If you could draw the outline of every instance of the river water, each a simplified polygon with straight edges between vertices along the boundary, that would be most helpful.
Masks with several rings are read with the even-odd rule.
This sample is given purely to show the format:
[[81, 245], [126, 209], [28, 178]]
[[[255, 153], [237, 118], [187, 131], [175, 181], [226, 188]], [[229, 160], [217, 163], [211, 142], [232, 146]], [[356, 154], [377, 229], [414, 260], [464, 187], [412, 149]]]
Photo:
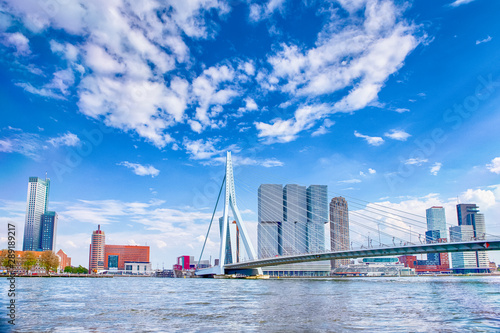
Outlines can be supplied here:
[[8, 284], [6, 278], [1, 278], [2, 304], [0, 331], [25, 332], [255, 332], [449, 332], [485, 332], [500, 331], [500, 277], [424, 277], [249, 280], [177, 279], [115, 277], [107, 278], [16, 278], [16, 326], [7, 325], [6, 311]]

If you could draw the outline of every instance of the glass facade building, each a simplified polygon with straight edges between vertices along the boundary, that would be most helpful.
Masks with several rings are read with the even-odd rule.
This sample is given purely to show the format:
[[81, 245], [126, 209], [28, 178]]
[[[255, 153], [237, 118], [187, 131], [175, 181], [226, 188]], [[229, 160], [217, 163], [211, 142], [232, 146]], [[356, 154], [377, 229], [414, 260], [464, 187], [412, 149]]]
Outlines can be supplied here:
[[[486, 232], [484, 215], [479, 213], [479, 207], [475, 204], [458, 204], [457, 208], [458, 226], [468, 227], [462, 238], [466, 237], [469, 240], [482, 240], [486, 238]], [[487, 252], [483, 251], [475, 251], [477, 252], [463, 253], [461, 256], [457, 255], [452, 255], [452, 260], [453, 268], [468, 267], [473, 266], [477, 268], [489, 268], [489, 258]], [[474, 258], [470, 258], [473, 254]], [[455, 257], [457, 261], [455, 265]], [[461, 240], [465, 242], [465, 239]], [[451, 227], [450, 232], [451, 234]]]
[[56, 212], [52, 211], [48, 211], [42, 215], [41, 220], [42, 221], [41, 226], [41, 245], [40, 247], [41, 251], [47, 251], [45, 250], [55, 251], [56, 235], [58, 216]]
[[47, 212], [49, 191], [50, 187], [50, 179], [43, 180], [37, 177], [29, 177], [29, 180], [27, 196], [27, 207], [26, 212], [23, 245], [23, 251], [41, 251], [42, 233], [42, 215]]
[[445, 213], [445, 209], [442, 207], [434, 206], [426, 210], [427, 229], [428, 231], [437, 230], [439, 231], [439, 238], [448, 239], [447, 234], [446, 220]]
[[325, 225], [328, 221], [328, 210], [327, 187], [326, 185], [312, 185], [307, 188], [307, 246], [308, 252], [321, 252], [325, 250], [325, 232], [324, 234]]
[[283, 186], [280, 184], [263, 184], [259, 186], [258, 193], [258, 258], [267, 258], [276, 256], [282, 254], [281, 235], [281, 227], [283, 220]]
[[289, 255], [307, 253], [307, 212], [306, 187], [294, 184], [287, 184], [283, 190], [283, 221], [281, 231], [281, 235], [283, 250], [283, 255]]

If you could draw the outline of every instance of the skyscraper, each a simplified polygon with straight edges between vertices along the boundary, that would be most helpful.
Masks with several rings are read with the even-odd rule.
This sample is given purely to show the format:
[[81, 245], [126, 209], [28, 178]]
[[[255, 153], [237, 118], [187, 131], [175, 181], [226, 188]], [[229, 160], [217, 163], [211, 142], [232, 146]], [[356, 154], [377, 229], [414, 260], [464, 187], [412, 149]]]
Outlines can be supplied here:
[[23, 251], [37, 251], [41, 250], [42, 222], [42, 215], [47, 212], [49, 191], [50, 187], [50, 179], [43, 180], [37, 177], [29, 177], [29, 180], [27, 196], [27, 207], [26, 212], [23, 245]]
[[[263, 184], [258, 188], [258, 258], [267, 258], [282, 255], [288, 255], [319, 252], [324, 250], [324, 227], [328, 219], [327, 185], [312, 185], [308, 187], [292, 184], [285, 185], [284, 187], [280, 184]], [[292, 264], [267, 267], [265, 273], [275, 276], [327, 276], [330, 271], [330, 261], [319, 261], [300, 264]]]
[[281, 231], [281, 235], [283, 250], [283, 255], [299, 254], [307, 252], [307, 239], [306, 235], [307, 227], [307, 212], [306, 187], [294, 184], [287, 184], [283, 190], [283, 221]]
[[281, 237], [281, 226], [283, 219], [283, 186], [280, 184], [263, 184], [259, 186], [258, 193], [258, 258], [267, 258], [282, 254]]
[[[479, 207], [475, 204], [458, 204], [457, 208], [458, 226], [471, 226], [472, 230], [472, 234], [469, 233], [465, 234], [469, 237], [468, 241], [473, 240], [482, 240], [486, 238], [486, 233], [484, 215], [479, 213]], [[475, 254], [475, 267], [480, 268], [485, 268], [489, 267], [489, 261], [488, 254], [484, 251], [477, 251], [472, 253]], [[455, 269], [455, 257], [457, 256], [452, 256], [452, 264]], [[458, 261], [458, 264], [462, 265], [462, 262]]]
[[[427, 227], [427, 231], [425, 232], [426, 238], [426, 243], [432, 243], [440, 241], [445, 242], [448, 240], [447, 234], [445, 212], [444, 208], [439, 206], [434, 206], [426, 210]], [[441, 260], [442, 254], [436, 253], [427, 253], [427, 265], [442, 265]]]
[[40, 249], [43, 251], [49, 250], [51, 251], [55, 251], [56, 235], [58, 216], [56, 212], [52, 211], [48, 211], [42, 215], [41, 220], [42, 221], [41, 226], [41, 242]]
[[428, 231], [435, 231], [435, 230], [439, 231], [439, 238], [444, 239], [448, 239], [447, 234], [445, 211], [443, 207], [434, 206], [426, 210], [427, 228]]
[[[347, 201], [342, 197], [334, 197], [330, 203], [330, 231], [331, 251], [344, 251], [350, 249], [348, 207]], [[332, 269], [349, 264], [349, 259], [331, 260]]]
[[89, 272], [94, 272], [94, 270], [98, 271], [104, 269], [105, 265], [105, 233], [100, 229], [100, 225], [98, 225], [98, 230], [93, 231], [91, 241], [89, 253]]
[[327, 189], [327, 185], [312, 185], [307, 188], [307, 246], [308, 252], [320, 252], [325, 250], [325, 235], [324, 231], [325, 225], [328, 221], [328, 212]]

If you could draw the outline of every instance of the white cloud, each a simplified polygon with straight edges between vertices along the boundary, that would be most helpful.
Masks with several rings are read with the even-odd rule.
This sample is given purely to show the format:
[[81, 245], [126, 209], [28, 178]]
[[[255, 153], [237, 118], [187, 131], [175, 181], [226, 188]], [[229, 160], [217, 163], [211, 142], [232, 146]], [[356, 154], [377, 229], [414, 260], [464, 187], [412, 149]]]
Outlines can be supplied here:
[[[347, 94], [330, 106], [329, 113], [342, 112], [351, 112], [375, 104], [379, 92], [390, 75], [397, 71], [403, 64], [405, 57], [421, 42], [414, 36], [417, 28], [399, 19], [402, 10], [389, 1], [360, 1], [355, 5], [345, 2], [341, 3], [350, 14], [348, 19], [343, 20], [338, 16], [333, 15], [331, 20], [319, 34], [316, 47], [304, 50], [293, 44], [281, 44], [281, 50], [267, 58], [274, 71], [259, 81], [263, 89], [279, 89], [283, 92], [300, 97], [315, 97], [351, 88]], [[287, 142], [296, 139], [298, 132], [307, 128], [290, 128], [297, 120], [279, 120], [264, 128], [276, 130], [280, 128], [286, 129], [291, 135], [281, 135], [278, 142]], [[360, 19], [358, 9], [362, 6], [366, 7], [364, 14]], [[339, 31], [340, 21], [347, 26]]]
[[250, 10], [249, 17], [251, 21], [257, 22], [264, 19], [268, 18], [276, 11], [281, 11], [286, 0], [269, 0], [266, 4], [260, 5], [255, 3], [250, 5]]
[[404, 164], [409, 165], [415, 165], [419, 166], [423, 164], [428, 162], [428, 159], [422, 158], [411, 158], [404, 161]]
[[258, 110], [258, 106], [255, 101], [255, 100], [249, 97], [248, 97], [244, 99], [245, 105], [246, 106], [238, 108], [238, 112], [236, 116], [239, 117], [243, 116], [243, 114], [250, 111], [254, 111]]
[[29, 40], [22, 33], [16, 32], [14, 33], [3, 33], [0, 38], [1, 43], [9, 47], [12, 47], [16, 49], [16, 55], [20, 55], [25, 56], [31, 54], [31, 52], [29, 44]]
[[349, 184], [359, 183], [363, 182], [359, 179], [348, 179], [350, 180], [346, 180], [338, 181], [338, 183]]
[[323, 135], [329, 133], [328, 127], [329, 128], [333, 126], [336, 123], [328, 119], [325, 119], [322, 125], [315, 131], [311, 134], [313, 137]]
[[377, 171], [371, 168], [368, 169], [368, 170], [370, 174], [375, 174], [376, 172]]
[[221, 156], [225, 151], [224, 149], [220, 150], [215, 147], [215, 144], [220, 141], [216, 139], [207, 139], [205, 142], [203, 139], [195, 140], [191, 140], [185, 137], [183, 141], [184, 148], [186, 149], [191, 159], [196, 160], [205, 160], [210, 159], [214, 157]]
[[76, 146], [80, 144], [80, 140], [77, 135], [74, 134], [68, 131], [67, 133], [58, 137], [50, 138], [52, 139], [47, 140], [47, 142], [51, 144], [55, 147], [64, 146]]
[[354, 134], [356, 137], [365, 139], [368, 143], [369, 144], [374, 146], [378, 146], [384, 143], [384, 139], [380, 137], [372, 137], [365, 135], [362, 134], [356, 131], [354, 131]]
[[9, 153], [19, 153], [34, 160], [40, 159], [40, 153], [43, 148], [42, 147], [40, 136], [36, 134], [24, 133], [19, 133], [6, 138], [0, 139], [0, 152]]
[[450, 3], [450, 6], [455, 7], [457, 7], [461, 5], [470, 3], [476, 0], [456, 0], [452, 3]]
[[259, 132], [258, 137], [265, 139], [264, 143], [269, 144], [277, 142], [283, 143], [292, 141], [296, 139], [299, 132], [310, 128], [314, 125], [315, 121], [322, 118], [327, 114], [329, 110], [328, 106], [324, 104], [319, 105], [301, 106], [295, 111], [294, 118], [286, 120], [279, 119], [275, 119], [269, 124], [261, 122], [256, 122], [255, 125]]
[[402, 130], [391, 129], [391, 130], [383, 135], [392, 139], [402, 141], [406, 141], [411, 135]]
[[398, 113], [410, 112], [410, 109], [406, 108], [397, 108], [393, 110]]
[[488, 164], [486, 165], [487, 169], [493, 173], [498, 174], [500, 174], [500, 157], [497, 157], [492, 160], [491, 164]]
[[116, 165], [121, 165], [131, 169], [136, 175], [143, 176], [149, 176], [149, 175], [154, 178], [156, 176], [160, 173], [160, 171], [154, 167], [150, 165], [143, 165], [135, 163], [131, 163], [127, 161], [124, 161], [119, 163]]
[[430, 173], [435, 176], [437, 175], [440, 170], [442, 166], [442, 163], [438, 162], [436, 162], [430, 169]]
[[491, 35], [490, 37], [489, 35], [488, 37], [482, 40], [476, 40], [476, 45], [478, 45], [484, 43], [490, 42], [492, 39]]
[[231, 85], [232, 81], [235, 77], [235, 72], [233, 68], [225, 65], [208, 68], [199, 76], [194, 80], [192, 85], [193, 95], [196, 99], [195, 104], [199, 105], [196, 109], [196, 118], [203, 127], [210, 125], [214, 127], [215, 123], [210, 119], [215, 116], [220, 112], [208, 112], [212, 105], [219, 106], [226, 104], [232, 101], [233, 98], [239, 95], [236, 89]]

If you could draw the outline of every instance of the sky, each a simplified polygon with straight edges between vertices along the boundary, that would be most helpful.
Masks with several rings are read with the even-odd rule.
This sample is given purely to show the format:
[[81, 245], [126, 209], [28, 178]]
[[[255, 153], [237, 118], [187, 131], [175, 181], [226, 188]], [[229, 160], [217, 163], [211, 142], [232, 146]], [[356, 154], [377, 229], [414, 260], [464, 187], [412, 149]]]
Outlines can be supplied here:
[[[34, 176], [51, 178], [49, 209], [58, 212], [57, 245], [73, 258], [73, 265], [87, 265], [91, 232], [100, 224], [108, 244], [150, 245], [153, 267], [171, 267], [178, 255], [199, 256], [223, 176], [226, 151], [232, 151], [238, 204], [256, 246], [257, 188], [262, 183], [328, 184], [329, 196], [345, 195], [352, 210], [366, 210], [358, 199], [418, 215], [425, 222], [425, 209], [435, 205], [445, 206], [448, 225], [457, 225], [455, 203], [476, 203], [485, 215], [487, 233], [500, 236], [500, 27], [498, 17], [500, 2], [481, 0], [407, 1], [376, 0], [298, 1], [274, 0], [256, 2], [248, 0], [130, 1], [68, 1], [4, 0], [0, 2], [0, 199], [1, 243], [6, 246], [7, 222], [16, 224], [18, 250], [22, 248], [28, 178]], [[217, 234], [211, 233], [205, 253], [215, 258], [218, 252]], [[407, 226], [398, 216], [381, 216]], [[498, 250], [489, 257], [500, 263]]]

